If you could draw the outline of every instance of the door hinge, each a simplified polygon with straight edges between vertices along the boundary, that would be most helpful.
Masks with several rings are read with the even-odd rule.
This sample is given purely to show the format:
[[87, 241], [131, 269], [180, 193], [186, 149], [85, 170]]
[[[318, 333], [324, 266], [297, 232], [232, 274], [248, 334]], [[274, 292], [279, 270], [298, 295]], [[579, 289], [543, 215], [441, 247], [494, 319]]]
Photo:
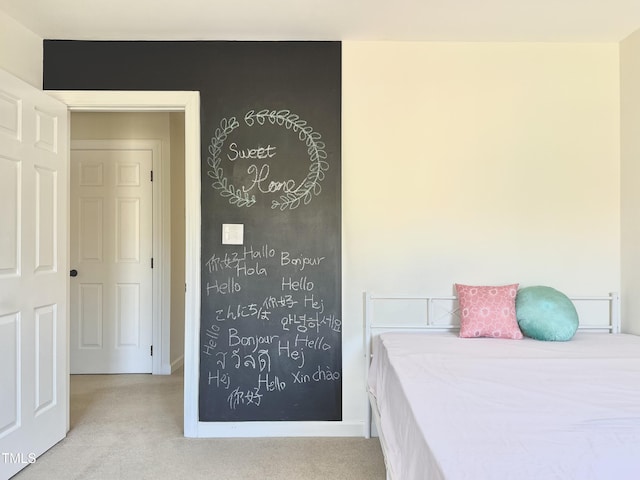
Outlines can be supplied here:
[[150, 181], [153, 182], [153, 170], [151, 170], [150, 173]]
[[150, 262], [152, 270], [154, 267], [154, 261], [153, 257], [152, 257]]
[[153, 356], [153, 345], [151, 345], [150, 348], [150, 356]]

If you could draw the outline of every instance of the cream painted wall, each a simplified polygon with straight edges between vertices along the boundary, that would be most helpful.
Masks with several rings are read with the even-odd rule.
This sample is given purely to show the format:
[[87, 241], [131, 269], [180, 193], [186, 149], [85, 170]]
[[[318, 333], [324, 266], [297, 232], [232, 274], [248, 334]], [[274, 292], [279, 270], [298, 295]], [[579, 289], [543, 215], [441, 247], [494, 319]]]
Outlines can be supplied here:
[[640, 335], [640, 297], [636, 294], [640, 288], [640, 147], [640, 29], [620, 43], [621, 79], [621, 275], [622, 281], [621, 298], [622, 304], [621, 308], [625, 331]]
[[170, 345], [172, 369], [174, 370], [182, 365], [184, 360], [185, 311], [185, 202], [185, 117], [183, 112], [175, 112], [169, 114], [171, 136], [171, 196], [172, 200], [171, 215], [171, 254], [172, 258], [171, 281], [171, 340]]
[[[171, 243], [172, 262], [171, 267], [171, 311], [170, 330], [171, 334], [169, 363], [176, 368], [182, 366], [184, 354], [184, 242], [184, 114], [161, 112], [141, 113], [114, 113], [108, 112], [96, 113], [72, 112], [71, 117], [71, 140], [98, 139], [158, 139], [162, 141], [162, 155], [171, 158], [171, 220], [172, 224]], [[181, 218], [174, 224], [177, 217]], [[181, 120], [183, 125], [177, 125]]]
[[42, 38], [35, 34], [7, 15], [0, 10], [0, 67], [8, 71], [17, 77], [25, 81], [38, 88], [42, 88], [43, 57]]
[[360, 415], [362, 400], [362, 292], [453, 294], [453, 283], [548, 285], [574, 295], [593, 295], [620, 290], [619, 52], [617, 44], [463, 44], [368, 42], [343, 43], [343, 286], [345, 418]]

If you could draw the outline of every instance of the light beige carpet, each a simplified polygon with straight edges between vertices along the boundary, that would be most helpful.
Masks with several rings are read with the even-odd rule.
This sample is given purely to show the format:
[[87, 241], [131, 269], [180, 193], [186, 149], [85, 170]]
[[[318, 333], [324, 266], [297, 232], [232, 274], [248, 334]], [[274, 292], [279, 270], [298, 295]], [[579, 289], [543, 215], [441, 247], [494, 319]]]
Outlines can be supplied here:
[[46, 479], [110, 480], [167, 479], [236, 479], [249, 480], [272, 479], [325, 479], [373, 480], [386, 478], [378, 439], [357, 438], [184, 439], [182, 430], [183, 380], [181, 373], [170, 376], [130, 375], [84, 375], [71, 377], [71, 430], [66, 438], [17, 475], [15, 480]]

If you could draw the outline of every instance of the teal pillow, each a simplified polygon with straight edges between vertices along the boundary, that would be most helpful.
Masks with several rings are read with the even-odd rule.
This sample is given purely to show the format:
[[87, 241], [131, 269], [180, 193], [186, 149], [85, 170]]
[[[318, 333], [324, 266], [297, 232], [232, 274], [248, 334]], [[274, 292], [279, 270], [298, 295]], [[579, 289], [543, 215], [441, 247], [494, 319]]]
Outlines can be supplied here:
[[525, 336], [539, 340], [548, 341], [568, 341], [574, 336], [579, 324], [578, 314], [571, 300], [563, 293], [550, 287], [544, 286], [532, 286], [519, 289], [515, 300], [517, 321], [522, 332]]

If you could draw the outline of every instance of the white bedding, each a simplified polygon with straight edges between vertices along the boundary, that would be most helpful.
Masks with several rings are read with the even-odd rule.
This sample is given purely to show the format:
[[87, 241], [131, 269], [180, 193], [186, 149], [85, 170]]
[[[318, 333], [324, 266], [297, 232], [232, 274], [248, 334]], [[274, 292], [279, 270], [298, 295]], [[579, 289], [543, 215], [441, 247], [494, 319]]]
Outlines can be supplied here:
[[368, 382], [370, 391], [376, 398], [387, 446], [387, 461], [395, 480], [429, 479], [518, 480], [538, 479], [615, 480], [640, 478], [640, 336], [579, 333], [570, 342], [542, 342], [533, 340], [463, 339], [453, 334], [390, 333], [377, 336]]

